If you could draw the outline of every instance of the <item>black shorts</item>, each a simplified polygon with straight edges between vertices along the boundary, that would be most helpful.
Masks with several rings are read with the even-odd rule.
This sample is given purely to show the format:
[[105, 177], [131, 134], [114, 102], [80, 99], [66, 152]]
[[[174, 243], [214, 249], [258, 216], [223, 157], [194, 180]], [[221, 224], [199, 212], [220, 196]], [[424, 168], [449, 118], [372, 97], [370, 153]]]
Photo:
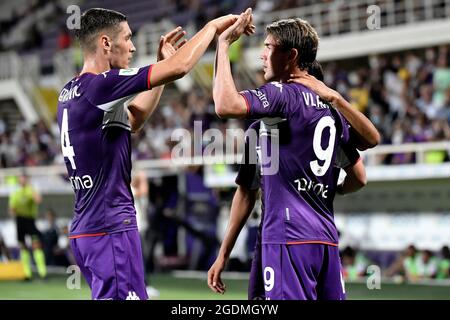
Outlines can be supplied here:
[[35, 239], [40, 240], [41, 238], [41, 234], [37, 228], [36, 227], [35, 223], [35, 219], [31, 218], [20, 217], [16, 217], [17, 236], [20, 243], [25, 243], [25, 236], [28, 235], [32, 236], [32, 239], [35, 240]]

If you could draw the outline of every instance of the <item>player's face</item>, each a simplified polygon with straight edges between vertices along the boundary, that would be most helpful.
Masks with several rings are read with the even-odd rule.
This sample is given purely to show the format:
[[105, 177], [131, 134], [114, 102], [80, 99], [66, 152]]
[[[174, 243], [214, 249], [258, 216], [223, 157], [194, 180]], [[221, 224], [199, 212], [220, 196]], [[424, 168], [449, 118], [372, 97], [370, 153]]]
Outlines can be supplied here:
[[136, 50], [131, 40], [132, 34], [131, 30], [127, 22], [121, 22], [121, 30], [114, 40], [112, 40], [111, 51], [111, 55], [110, 64], [112, 68], [120, 68], [124, 69], [128, 68], [133, 55]]
[[272, 35], [268, 35], [264, 42], [264, 49], [260, 57], [263, 63], [264, 79], [267, 81], [279, 81], [286, 77], [286, 70], [288, 72], [287, 63], [289, 56], [289, 52], [283, 51], [277, 43], [276, 39]]

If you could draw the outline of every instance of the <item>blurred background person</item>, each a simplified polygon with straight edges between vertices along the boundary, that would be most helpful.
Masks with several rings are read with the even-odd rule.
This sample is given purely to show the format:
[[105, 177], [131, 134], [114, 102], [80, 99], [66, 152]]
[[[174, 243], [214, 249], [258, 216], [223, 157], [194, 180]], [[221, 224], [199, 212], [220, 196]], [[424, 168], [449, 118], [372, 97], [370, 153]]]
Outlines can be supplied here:
[[70, 260], [68, 256], [67, 248], [61, 247], [60, 244], [60, 236], [67, 236], [61, 228], [57, 225], [56, 215], [53, 209], [49, 208], [45, 214], [47, 224], [47, 228], [42, 232], [42, 242], [45, 255], [46, 264], [49, 266], [62, 266], [66, 267], [71, 264]]
[[42, 235], [36, 226], [35, 221], [38, 215], [39, 205], [41, 201], [41, 196], [33, 187], [30, 183], [27, 176], [24, 172], [19, 178], [19, 185], [18, 189], [11, 193], [9, 200], [9, 213], [15, 218], [17, 233], [17, 237], [20, 248], [20, 256], [27, 280], [32, 278], [31, 259], [26, 240], [27, 235], [31, 237], [31, 248], [38, 273], [41, 278], [45, 278], [47, 274], [46, 263], [41, 241]]

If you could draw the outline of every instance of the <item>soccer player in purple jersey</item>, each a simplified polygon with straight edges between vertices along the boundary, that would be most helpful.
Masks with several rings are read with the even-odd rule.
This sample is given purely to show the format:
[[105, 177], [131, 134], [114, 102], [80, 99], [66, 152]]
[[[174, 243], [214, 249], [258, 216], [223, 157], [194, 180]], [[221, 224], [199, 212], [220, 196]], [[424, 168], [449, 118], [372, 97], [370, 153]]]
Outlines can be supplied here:
[[[247, 135], [245, 147], [245, 152], [236, 181], [238, 188], [233, 199], [228, 227], [217, 258], [208, 272], [208, 283], [212, 290], [219, 293], [225, 293], [225, 286], [221, 278], [221, 274], [224, 269], [235, 242], [243, 226], [251, 213], [260, 189], [260, 167], [251, 160], [249, 149], [258, 146], [249, 146], [249, 140]], [[366, 182], [365, 168], [356, 149], [352, 144], [348, 143], [340, 148], [334, 168], [338, 170], [335, 176], [337, 178], [341, 167], [347, 172], [344, 182], [338, 185], [338, 193], [343, 194], [354, 192], [365, 186]], [[257, 240], [252, 261], [248, 289], [248, 296], [249, 300], [264, 298], [264, 285], [261, 264], [261, 223], [258, 231]], [[353, 141], [364, 149], [363, 146], [372, 144], [378, 133], [376, 129], [371, 123], [367, 124], [365, 120], [360, 121], [360, 116], [368, 120], [364, 115], [353, 115], [360, 112], [354, 109], [349, 109], [349, 123], [357, 128], [353, 134], [358, 135]], [[332, 93], [332, 90], [322, 83], [323, 79], [323, 70], [316, 60], [308, 69], [308, 73], [314, 77], [309, 85], [322, 88], [318, 90], [323, 94], [327, 91]], [[259, 130], [259, 120], [250, 126], [249, 130]], [[262, 203], [262, 215], [264, 217], [264, 207]], [[348, 106], [337, 106], [343, 108]], [[217, 283], [213, 287], [212, 283]], [[252, 141], [257, 144], [257, 141]]]
[[[218, 293], [225, 293], [225, 286], [221, 278], [221, 274], [224, 269], [237, 238], [253, 209], [261, 187], [260, 164], [256, 165], [250, 158], [251, 154], [248, 149], [256, 146], [249, 146], [249, 139], [246, 140], [244, 160], [240, 167], [236, 181], [238, 187], [232, 202], [228, 226], [216, 260], [211, 267], [208, 273], [208, 283], [212, 290]], [[350, 145], [345, 145], [339, 152], [339, 157], [334, 166], [336, 181], [338, 177], [340, 169], [344, 169], [347, 175], [342, 183], [338, 185], [338, 194], [345, 194], [355, 192], [365, 186], [366, 182], [365, 168], [355, 147]], [[248, 300], [263, 299], [265, 295], [264, 290], [264, 285], [261, 261], [261, 222], [258, 231], [256, 244], [254, 250], [254, 255], [252, 261], [248, 289]], [[259, 130], [259, 120], [250, 126], [249, 130]], [[262, 198], [261, 210], [262, 214], [261, 221], [264, 219], [264, 201]]]
[[[57, 120], [61, 133], [61, 146], [70, 181], [75, 193], [75, 208], [70, 230], [70, 243], [78, 265], [92, 290], [92, 299], [148, 299], [145, 287], [141, 247], [136, 220], [136, 215], [130, 183], [131, 179], [131, 158], [130, 133], [140, 129], [156, 107], [162, 92], [164, 84], [182, 77], [190, 71], [203, 54], [216, 34], [220, 34], [237, 20], [238, 16], [230, 15], [212, 20], [186, 43], [180, 40], [184, 34], [179, 27], [161, 38], [157, 63], [139, 68], [128, 68], [135, 49], [131, 39], [132, 33], [124, 15], [115, 11], [97, 8], [86, 11], [81, 18], [81, 27], [76, 33], [83, 51], [84, 63], [81, 73], [64, 86], [58, 98]], [[252, 33], [252, 27], [248, 27], [248, 33]]]
[[[327, 102], [323, 102], [315, 92], [302, 84], [288, 82], [292, 74], [306, 75], [308, 66], [315, 61], [318, 45], [318, 34], [306, 21], [299, 19], [281, 20], [268, 26], [262, 58], [266, 80], [271, 82], [257, 89], [238, 93], [233, 82], [228, 55], [228, 48], [240, 35], [247, 24], [251, 23], [251, 14], [241, 15], [236, 23], [219, 37], [216, 60], [216, 75], [213, 91], [217, 115], [224, 117], [243, 117], [261, 119], [260, 141], [261, 149], [267, 149], [262, 155], [261, 183], [263, 187], [264, 215], [261, 236], [262, 264], [266, 299], [345, 299], [341, 272], [338, 245], [338, 236], [333, 214], [333, 199], [337, 191], [335, 172], [331, 165], [336, 162], [338, 148], [349, 142], [349, 131], [346, 121]], [[269, 172], [266, 165], [269, 154], [279, 160], [277, 172]], [[271, 154], [269, 142], [279, 136], [279, 155]], [[342, 98], [336, 91], [328, 101], [337, 104]], [[218, 283], [212, 283], [213, 288]]]

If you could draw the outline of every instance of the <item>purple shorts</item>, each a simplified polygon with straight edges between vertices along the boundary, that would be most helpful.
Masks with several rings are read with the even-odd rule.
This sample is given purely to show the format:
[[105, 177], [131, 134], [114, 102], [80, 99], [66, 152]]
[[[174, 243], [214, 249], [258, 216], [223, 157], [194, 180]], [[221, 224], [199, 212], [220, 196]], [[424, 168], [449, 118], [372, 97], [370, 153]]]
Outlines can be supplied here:
[[148, 299], [144, 277], [143, 258], [141, 246], [140, 237], [138, 230], [131, 230], [98, 236], [89, 236], [69, 239], [77, 263], [92, 291], [92, 299], [125, 300], [144, 300]]
[[268, 244], [262, 244], [262, 272], [266, 299], [275, 300], [345, 300], [345, 288], [341, 270], [341, 265], [338, 247], [324, 244], [298, 244], [290, 245]]
[[254, 250], [254, 255], [252, 260], [250, 273], [249, 277], [248, 294], [248, 300], [261, 300], [265, 299], [265, 294], [263, 276], [262, 272], [261, 241], [260, 231], [258, 231], [256, 244]]

